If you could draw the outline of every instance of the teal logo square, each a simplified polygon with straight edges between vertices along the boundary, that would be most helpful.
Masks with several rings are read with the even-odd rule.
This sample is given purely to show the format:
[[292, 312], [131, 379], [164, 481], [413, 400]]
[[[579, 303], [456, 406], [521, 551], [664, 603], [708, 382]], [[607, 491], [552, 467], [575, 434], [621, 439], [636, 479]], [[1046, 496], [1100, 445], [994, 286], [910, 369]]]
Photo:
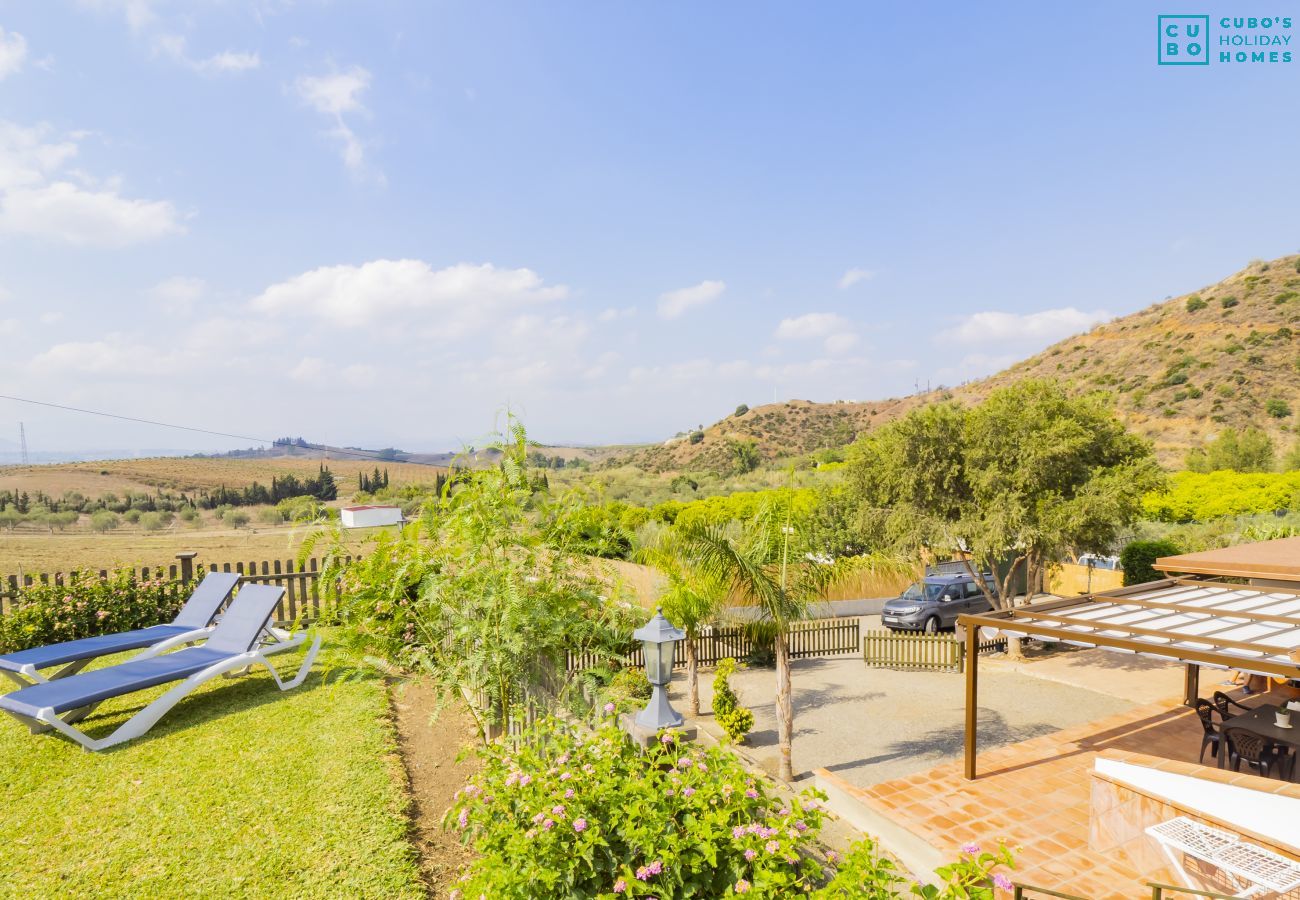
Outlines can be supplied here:
[[1209, 65], [1209, 15], [1159, 15], [1158, 20], [1158, 65]]

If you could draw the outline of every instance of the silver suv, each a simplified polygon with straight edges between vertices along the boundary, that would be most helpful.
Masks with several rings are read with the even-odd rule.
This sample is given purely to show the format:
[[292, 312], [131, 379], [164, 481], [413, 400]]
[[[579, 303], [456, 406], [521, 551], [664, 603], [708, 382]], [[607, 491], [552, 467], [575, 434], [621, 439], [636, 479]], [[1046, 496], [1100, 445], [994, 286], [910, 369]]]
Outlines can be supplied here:
[[[887, 601], [883, 607], [882, 622], [890, 630], [906, 630], [936, 633], [939, 629], [952, 627], [960, 614], [972, 614], [990, 611], [992, 606], [970, 574], [945, 575], [928, 575], [924, 579], [909, 586], [900, 597]], [[991, 593], [996, 597], [997, 593], [992, 576], [986, 573], [983, 578]]]

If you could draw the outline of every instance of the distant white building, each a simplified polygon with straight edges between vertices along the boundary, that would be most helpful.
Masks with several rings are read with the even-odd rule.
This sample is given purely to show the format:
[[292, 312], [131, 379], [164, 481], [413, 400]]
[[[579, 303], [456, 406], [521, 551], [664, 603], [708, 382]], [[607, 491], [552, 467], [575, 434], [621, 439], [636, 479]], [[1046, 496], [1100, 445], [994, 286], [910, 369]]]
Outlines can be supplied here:
[[341, 515], [342, 525], [346, 528], [354, 528], [377, 527], [401, 524], [403, 519], [401, 508], [397, 506], [375, 505], [360, 505], [341, 508]]

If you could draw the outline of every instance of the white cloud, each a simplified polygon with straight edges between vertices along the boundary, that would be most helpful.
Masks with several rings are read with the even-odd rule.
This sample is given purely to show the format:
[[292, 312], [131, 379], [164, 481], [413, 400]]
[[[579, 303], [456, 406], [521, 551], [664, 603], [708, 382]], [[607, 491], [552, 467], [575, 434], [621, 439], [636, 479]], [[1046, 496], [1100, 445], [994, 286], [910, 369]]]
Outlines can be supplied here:
[[260, 56], [254, 52], [239, 52], [227, 50], [205, 58], [196, 58], [189, 55], [187, 41], [184, 36], [176, 34], [161, 34], [154, 37], [153, 44], [155, 51], [196, 72], [204, 74], [236, 73], [258, 68], [261, 64]]
[[49, 326], [59, 324], [66, 318], [64, 313], [56, 311], [41, 314], [38, 321], [43, 325]]
[[779, 324], [774, 334], [778, 339], [793, 340], [821, 338], [847, 330], [850, 326], [848, 321], [842, 316], [832, 313], [808, 313], [801, 316], [783, 319]]
[[24, 65], [27, 55], [27, 44], [24, 36], [16, 32], [9, 32], [0, 26], [0, 81], [20, 71]]
[[18, 319], [11, 318], [0, 319], [0, 336], [9, 336], [15, 334], [20, 330], [21, 324]]
[[939, 339], [968, 344], [1011, 341], [1029, 344], [1048, 344], [1077, 333], [1086, 331], [1096, 324], [1113, 318], [1112, 314], [1106, 310], [1083, 311], [1073, 307], [1066, 307], [1025, 314], [991, 311], [975, 313], [962, 319], [957, 325], [939, 333]]
[[80, 5], [101, 11], [116, 12], [122, 15], [130, 28], [134, 31], [138, 31], [153, 23], [157, 17], [153, 8], [157, 0], [80, 0]]
[[725, 290], [725, 282], [718, 280], [706, 280], [697, 285], [666, 292], [658, 297], [658, 313], [661, 318], [674, 319], [679, 317], [691, 308], [707, 304], [719, 297]]
[[295, 82], [295, 88], [300, 98], [318, 112], [329, 115], [339, 116], [345, 113], [365, 111], [360, 96], [370, 85], [372, 77], [368, 70], [355, 65], [344, 71], [320, 76], [301, 76]]
[[326, 371], [325, 361], [317, 357], [304, 357], [289, 373], [290, 378], [302, 382], [317, 382], [323, 377]]
[[375, 260], [358, 266], [340, 265], [317, 268], [271, 286], [251, 301], [254, 309], [268, 314], [312, 316], [341, 327], [354, 327], [376, 322], [406, 329], [414, 322], [422, 323], [435, 336], [453, 336], [484, 328], [510, 313], [515, 313], [568, 295], [564, 285], [546, 286], [541, 277], [528, 268], [508, 269], [462, 263], [435, 271], [424, 260]]
[[628, 307], [619, 308], [606, 308], [597, 315], [597, 320], [601, 322], [610, 322], [631, 317], [636, 315], [637, 311], [636, 307]]
[[832, 334], [825, 339], [824, 346], [827, 352], [833, 355], [841, 355], [848, 352], [858, 345], [860, 336], [851, 332]]
[[351, 364], [344, 367], [341, 371], [343, 381], [351, 387], [366, 387], [373, 386], [378, 378], [377, 369], [373, 366], [365, 364]]
[[370, 86], [372, 77], [368, 69], [354, 65], [343, 71], [319, 76], [301, 76], [294, 83], [295, 92], [304, 103], [316, 111], [333, 119], [333, 126], [326, 132], [339, 143], [341, 157], [346, 167], [356, 176], [369, 176], [382, 183], [384, 179], [383, 173], [370, 169], [365, 158], [365, 144], [345, 118], [349, 114], [364, 114], [369, 113], [362, 101], [362, 95]]
[[90, 177], [74, 170], [61, 171], [78, 152], [79, 134], [52, 140], [50, 127], [43, 125], [31, 127], [0, 121], [0, 233], [37, 237], [79, 245], [121, 247], [185, 231], [171, 203], [122, 197], [117, 179], [109, 179], [97, 188], [87, 186]]
[[112, 377], [161, 375], [173, 372], [178, 361], [174, 352], [161, 353], [155, 348], [133, 343], [120, 334], [113, 333], [100, 340], [67, 342], [56, 344], [32, 359], [32, 368], [40, 374], [76, 374]]
[[174, 316], [190, 315], [195, 306], [207, 293], [207, 285], [203, 280], [195, 277], [175, 276], [161, 282], [149, 289], [148, 294], [166, 314]]
[[838, 282], [838, 287], [842, 290], [847, 289], [858, 283], [873, 279], [877, 275], [874, 271], [861, 268], [856, 267], [847, 269]]

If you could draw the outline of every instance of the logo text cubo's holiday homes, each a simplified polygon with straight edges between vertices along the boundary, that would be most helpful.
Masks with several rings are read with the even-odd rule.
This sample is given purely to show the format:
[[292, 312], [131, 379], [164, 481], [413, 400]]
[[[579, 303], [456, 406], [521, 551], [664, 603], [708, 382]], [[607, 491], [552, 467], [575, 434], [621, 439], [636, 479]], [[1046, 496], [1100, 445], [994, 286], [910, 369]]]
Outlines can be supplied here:
[[1222, 64], [1290, 64], [1293, 60], [1292, 17], [1223, 15], [1158, 15], [1158, 64], [1170, 66], [1209, 66], [1212, 62]]

